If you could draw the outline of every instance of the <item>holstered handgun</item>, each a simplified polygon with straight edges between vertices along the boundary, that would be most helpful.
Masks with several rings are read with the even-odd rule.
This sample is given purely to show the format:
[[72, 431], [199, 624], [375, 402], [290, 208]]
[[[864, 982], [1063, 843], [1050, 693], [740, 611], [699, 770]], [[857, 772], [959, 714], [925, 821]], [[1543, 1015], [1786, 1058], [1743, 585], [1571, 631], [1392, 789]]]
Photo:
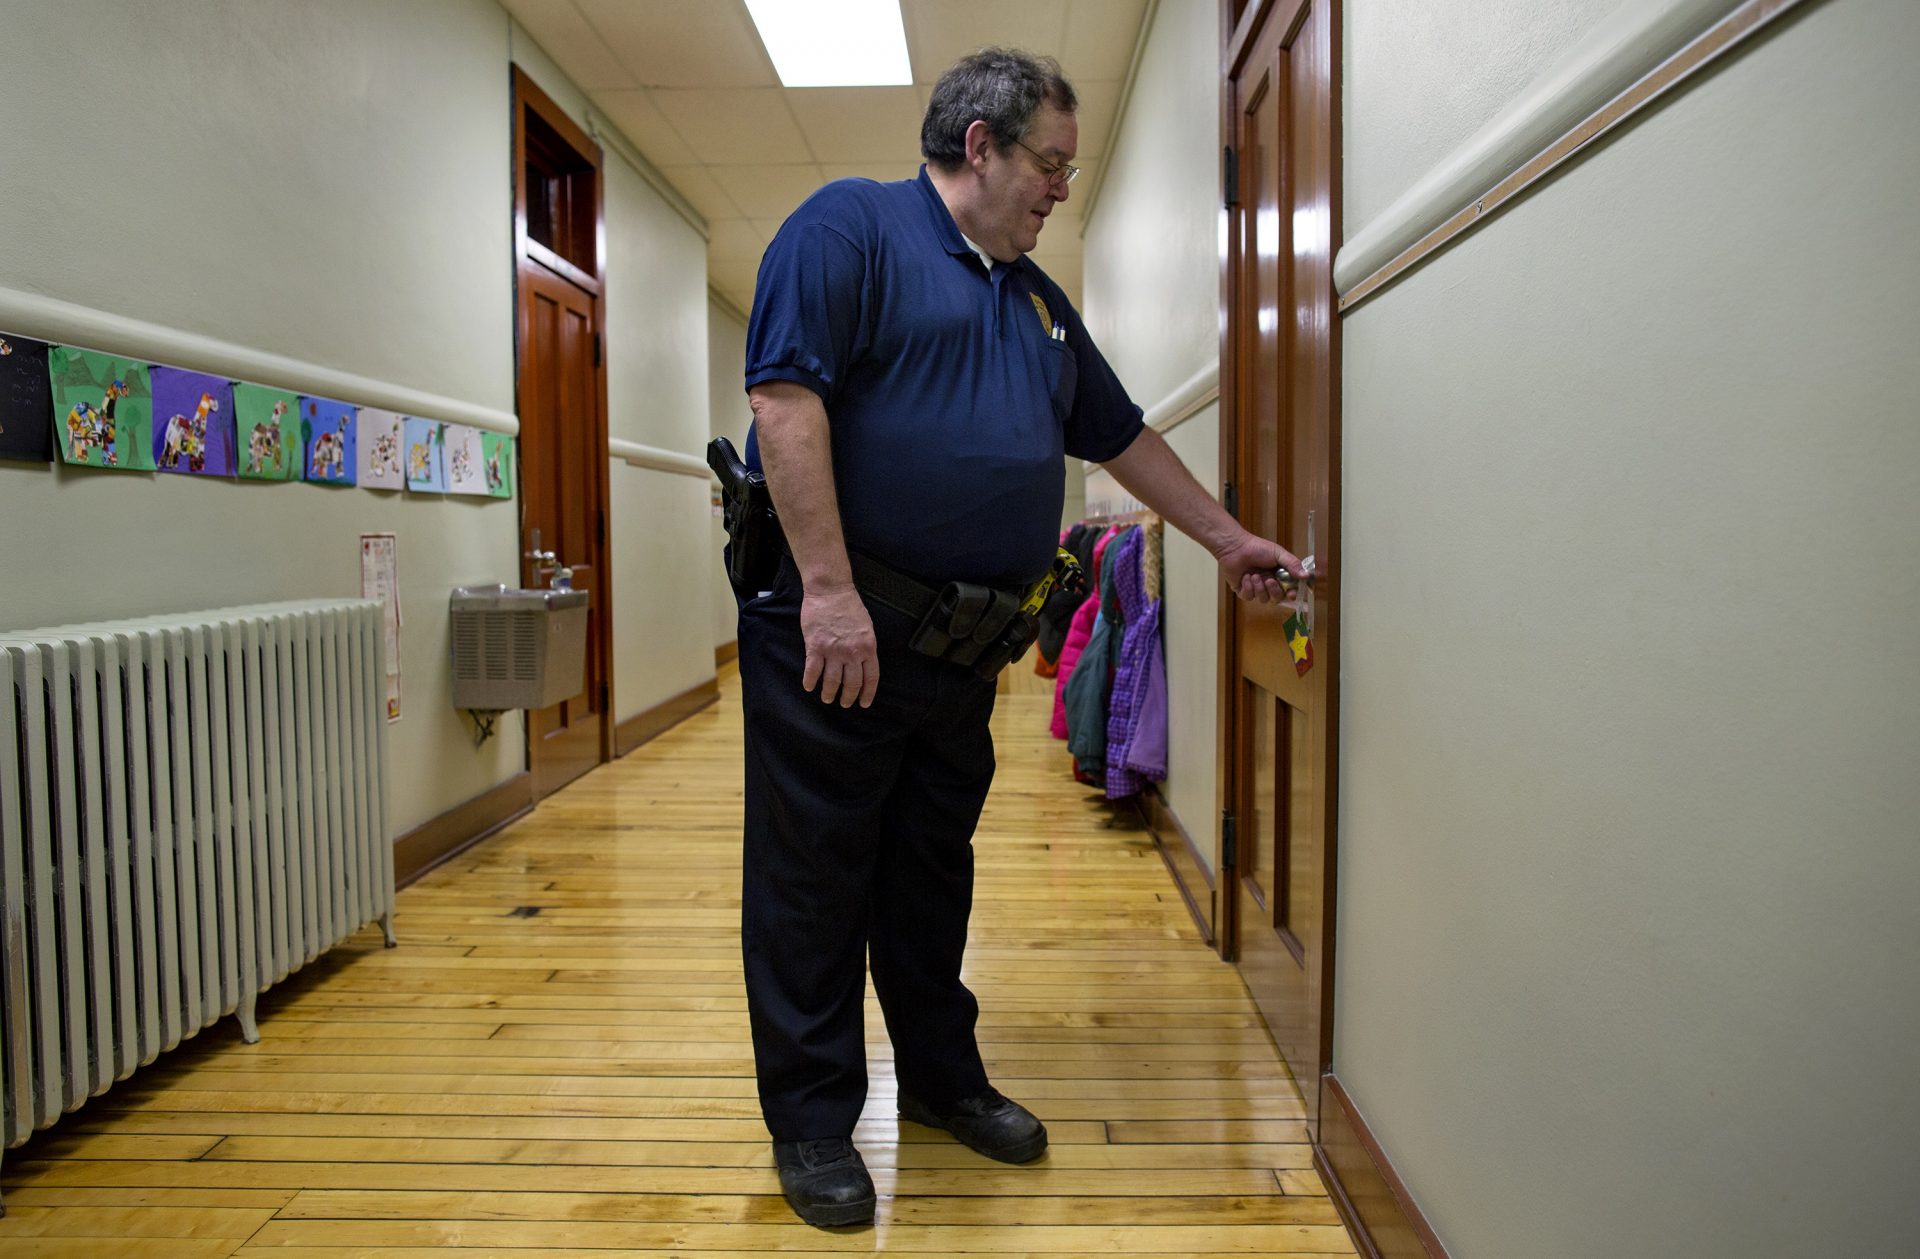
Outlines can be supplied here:
[[749, 471], [728, 437], [715, 437], [707, 448], [707, 463], [720, 481], [724, 528], [729, 540], [726, 550], [727, 577], [737, 596], [745, 600], [771, 587], [781, 556], [783, 535], [763, 473]]

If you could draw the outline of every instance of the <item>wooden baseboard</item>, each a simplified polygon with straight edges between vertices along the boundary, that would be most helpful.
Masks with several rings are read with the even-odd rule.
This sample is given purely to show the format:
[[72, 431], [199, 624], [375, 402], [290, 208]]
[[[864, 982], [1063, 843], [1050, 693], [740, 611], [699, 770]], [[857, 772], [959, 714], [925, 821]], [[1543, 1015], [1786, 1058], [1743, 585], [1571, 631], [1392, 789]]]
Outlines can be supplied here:
[[401, 836], [395, 843], [395, 886], [405, 887], [440, 864], [491, 835], [533, 810], [533, 775], [523, 771], [490, 790], [447, 811]]
[[1364, 1259], [1450, 1259], [1446, 1251], [1335, 1074], [1322, 1076], [1319, 1138], [1314, 1144], [1314, 1163]]
[[1156, 845], [1206, 944], [1219, 950], [1216, 928], [1218, 909], [1215, 878], [1189, 833], [1156, 787], [1150, 786], [1137, 797], [1143, 818], [1154, 838]]
[[738, 640], [732, 640], [715, 648], [715, 667], [719, 668], [737, 659], [738, 655]]
[[708, 680], [647, 710], [619, 722], [615, 732], [615, 757], [622, 757], [682, 721], [717, 701], [719, 697], [718, 678]]

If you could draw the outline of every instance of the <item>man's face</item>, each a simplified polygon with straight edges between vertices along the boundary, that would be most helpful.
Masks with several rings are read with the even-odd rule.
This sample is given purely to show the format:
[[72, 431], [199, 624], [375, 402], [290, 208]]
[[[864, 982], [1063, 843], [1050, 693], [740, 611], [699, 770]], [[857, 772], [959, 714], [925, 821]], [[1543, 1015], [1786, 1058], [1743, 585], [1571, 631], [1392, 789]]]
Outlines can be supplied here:
[[1071, 161], [1077, 149], [1077, 122], [1074, 115], [1043, 102], [1021, 144], [1012, 145], [1004, 155], [993, 150], [989, 139], [991, 158], [985, 171], [980, 225], [985, 235], [978, 242], [994, 257], [1007, 263], [1033, 250], [1048, 215], [1069, 196], [1065, 179], [1049, 176], [1043, 166], [1057, 167]]

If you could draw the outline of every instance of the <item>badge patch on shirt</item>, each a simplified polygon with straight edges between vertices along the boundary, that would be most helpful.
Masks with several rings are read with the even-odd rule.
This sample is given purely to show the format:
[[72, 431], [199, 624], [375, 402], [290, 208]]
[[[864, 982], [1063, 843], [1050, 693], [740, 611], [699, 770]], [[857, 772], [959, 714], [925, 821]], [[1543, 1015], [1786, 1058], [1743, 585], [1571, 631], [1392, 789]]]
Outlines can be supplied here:
[[1045, 304], [1040, 296], [1036, 293], [1029, 293], [1030, 299], [1039, 317], [1044, 335], [1052, 336], [1053, 322]]

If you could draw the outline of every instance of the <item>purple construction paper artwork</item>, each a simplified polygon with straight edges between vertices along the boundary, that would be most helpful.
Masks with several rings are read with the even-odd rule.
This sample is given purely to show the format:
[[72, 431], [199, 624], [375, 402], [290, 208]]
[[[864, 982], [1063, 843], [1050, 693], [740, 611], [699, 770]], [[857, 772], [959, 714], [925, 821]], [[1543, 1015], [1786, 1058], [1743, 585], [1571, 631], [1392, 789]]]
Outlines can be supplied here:
[[231, 382], [223, 378], [158, 365], [150, 372], [153, 401], [152, 451], [155, 468], [159, 471], [214, 476], [232, 476], [236, 472], [232, 391]]
[[54, 459], [53, 408], [51, 384], [48, 373], [48, 346], [44, 343], [0, 333], [0, 459], [46, 463]]
[[349, 486], [356, 485], [358, 466], [356, 442], [356, 408], [348, 404], [312, 397], [301, 397], [300, 404], [306, 453], [305, 479], [310, 482]]

